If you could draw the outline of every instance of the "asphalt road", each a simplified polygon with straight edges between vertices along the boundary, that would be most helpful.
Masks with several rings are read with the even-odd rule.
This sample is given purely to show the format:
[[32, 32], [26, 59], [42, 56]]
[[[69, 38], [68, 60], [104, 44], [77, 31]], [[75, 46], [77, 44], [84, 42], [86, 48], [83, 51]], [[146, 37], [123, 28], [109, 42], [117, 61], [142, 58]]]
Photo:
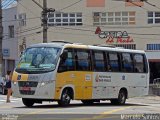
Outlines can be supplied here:
[[160, 119], [160, 97], [156, 96], [149, 96], [133, 98], [128, 99], [126, 105], [121, 106], [111, 105], [109, 101], [103, 101], [100, 103], [96, 103], [92, 105], [88, 105], [88, 106], [84, 105], [79, 101], [72, 101], [70, 106], [66, 107], [60, 107], [56, 102], [48, 103], [50, 102], [45, 102], [42, 104], [35, 104], [32, 108], [28, 108], [23, 105], [20, 98], [11, 98], [11, 103], [5, 103], [6, 97], [7, 96], [0, 95], [0, 120], [52, 120], [65, 120], [63, 119], [70, 120], [92, 120], [90, 119], [97, 120], [117, 120], [119, 119], [132, 120], [136, 119], [141, 120], [149, 120], [151, 119], [156, 120]]

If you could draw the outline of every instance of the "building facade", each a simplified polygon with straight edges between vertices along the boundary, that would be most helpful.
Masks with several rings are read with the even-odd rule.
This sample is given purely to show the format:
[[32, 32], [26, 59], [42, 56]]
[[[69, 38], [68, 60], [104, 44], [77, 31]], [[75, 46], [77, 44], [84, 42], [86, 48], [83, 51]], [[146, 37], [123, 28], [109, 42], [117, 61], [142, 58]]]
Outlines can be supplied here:
[[[139, 0], [128, 0], [124, 1], [106, 0], [79, 0], [81, 1], [73, 0], [47, 0], [47, 4], [48, 8], [54, 8], [55, 12], [48, 13], [48, 42], [60, 40], [65, 40], [71, 42], [81, 43], [86, 44], [108, 44], [129, 49], [135, 49], [142, 50], [146, 51], [147, 56], [150, 63], [151, 83], [155, 77], [156, 78], [160, 77], [160, 37], [160, 0], [149, 0], [146, 2], [142, 2]], [[20, 19], [19, 23], [21, 26], [19, 30], [18, 49], [18, 53], [22, 52], [24, 48], [23, 45], [28, 46], [28, 45], [43, 42], [42, 26], [42, 22], [41, 15], [42, 9], [36, 4], [31, 0], [18, 0], [18, 14]], [[36, 0], [41, 5], [43, 5], [43, 0]]]
[[17, 7], [15, 6], [16, 7], [6, 8], [8, 9], [3, 9], [2, 13], [3, 19], [2, 18], [3, 23], [2, 21], [3, 27], [3, 33], [2, 48], [3, 60], [2, 69], [3, 67], [2, 71], [2, 75], [3, 77], [6, 73], [8, 69], [9, 70], [13, 71], [15, 66], [19, 59], [18, 58], [18, 36], [17, 31], [18, 27], [17, 20]]

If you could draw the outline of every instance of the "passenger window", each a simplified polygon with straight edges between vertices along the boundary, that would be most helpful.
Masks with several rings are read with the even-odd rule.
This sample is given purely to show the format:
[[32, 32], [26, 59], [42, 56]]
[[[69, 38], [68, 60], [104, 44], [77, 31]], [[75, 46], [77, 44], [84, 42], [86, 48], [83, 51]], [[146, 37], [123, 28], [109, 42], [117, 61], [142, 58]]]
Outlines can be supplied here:
[[139, 54], [135, 54], [133, 58], [134, 62], [134, 71], [136, 72], [140, 72], [140, 73], [144, 72], [144, 68], [143, 55]]
[[74, 54], [72, 49], [65, 49], [65, 50], [67, 54], [67, 58], [65, 60], [61, 59], [60, 62], [59, 68], [58, 71], [68, 71], [75, 70], [75, 63], [74, 58]]
[[109, 62], [108, 66], [110, 67], [111, 71], [116, 72], [117, 72], [121, 69], [119, 69], [120, 67], [119, 62], [119, 58], [117, 53], [109, 53]]
[[131, 54], [127, 53], [122, 53], [122, 71], [127, 72], [133, 72], [133, 62], [131, 56]]
[[94, 52], [93, 55], [93, 61], [94, 71], [104, 72], [106, 70], [105, 65], [105, 61], [103, 52]]
[[91, 65], [90, 56], [90, 52], [85, 50], [77, 50], [76, 54], [75, 58], [76, 56], [76, 67], [77, 65], [76, 69], [82, 71], [80, 70], [84, 71], [88, 71], [91, 70]]

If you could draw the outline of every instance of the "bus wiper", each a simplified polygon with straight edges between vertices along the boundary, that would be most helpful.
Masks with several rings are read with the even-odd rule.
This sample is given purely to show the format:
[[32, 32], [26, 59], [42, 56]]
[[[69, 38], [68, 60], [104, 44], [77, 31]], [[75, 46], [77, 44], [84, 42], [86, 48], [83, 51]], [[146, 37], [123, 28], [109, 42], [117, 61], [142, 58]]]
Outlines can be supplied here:
[[16, 68], [17, 73], [18, 72], [22, 73], [26, 74], [25, 73], [29, 74], [31, 72], [26, 68]]
[[39, 68], [40, 64], [42, 64], [43, 63], [45, 59], [48, 55], [45, 55], [42, 59], [35, 67]]

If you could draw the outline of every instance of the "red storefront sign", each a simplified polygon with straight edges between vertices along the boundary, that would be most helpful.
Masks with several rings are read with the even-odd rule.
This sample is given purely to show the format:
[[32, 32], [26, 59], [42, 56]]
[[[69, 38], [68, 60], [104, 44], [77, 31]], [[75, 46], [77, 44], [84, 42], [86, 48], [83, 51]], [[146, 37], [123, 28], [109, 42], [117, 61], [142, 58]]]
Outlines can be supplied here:
[[132, 37], [131, 39], [131, 35], [130, 37], [126, 31], [101, 31], [100, 27], [96, 27], [98, 28], [96, 29], [95, 34], [98, 34], [101, 39], [106, 39], [106, 43], [112, 44], [113, 43], [133, 43], [134, 41]]
[[106, 43], [111, 43], [109, 44], [114, 43], [133, 43], [134, 42], [132, 38], [129, 36], [127, 37], [129, 38], [123, 38], [121, 37], [115, 38], [112, 36], [111, 36], [107, 38]]

